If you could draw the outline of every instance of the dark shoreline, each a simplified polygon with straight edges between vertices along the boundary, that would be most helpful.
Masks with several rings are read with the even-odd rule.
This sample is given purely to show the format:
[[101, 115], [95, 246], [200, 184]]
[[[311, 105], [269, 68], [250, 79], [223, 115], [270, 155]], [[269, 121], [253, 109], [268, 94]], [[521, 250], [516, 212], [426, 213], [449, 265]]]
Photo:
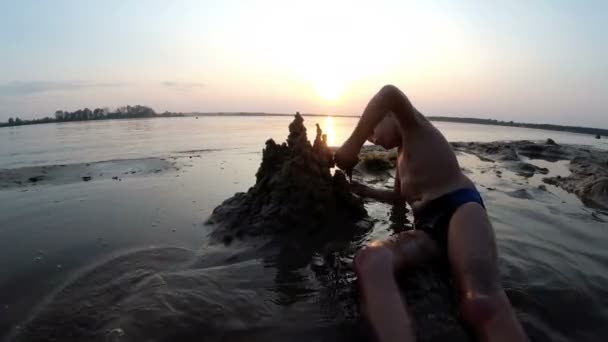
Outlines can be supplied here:
[[[523, 123], [511, 121], [502, 121], [491, 119], [486, 119], [462, 117], [428, 116], [425, 117], [431, 121], [461, 123], [487, 125], [511, 127], [516, 127], [556, 131], [605, 136], [608, 136], [608, 129], [586, 127], [545, 124]], [[194, 116], [290, 116], [293, 114], [267, 113], [248, 113], [236, 112], [226, 113], [220, 112], [218, 113], [196, 113], [184, 114], [189, 117]], [[324, 114], [302, 113], [302, 116], [309, 117], [324, 117], [328, 115]], [[358, 115], [332, 115], [335, 117], [358, 118]]]
[[[433, 116], [426, 116], [431, 121], [461, 123], [522, 128], [537, 129], [590, 135], [594, 135], [599, 138], [600, 136], [608, 137], [608, 129], [586, 127], [545, 124], [523, 123], [511, 121], [502, 121], [491, 119]], [[119, 118], [105, 118], [100, 120], [148, 119], [153, 118], [182, 117], [217, 117], [221, 116], [228, 117], [259, 117], [263, 116], [278, 117], [290, 117], [294, 114], [268, 113], [227, 112], [219, 112], [215, 113], [191, 113], [167, 116], [165, 115], [159, 115], [147, 117], [135, 118], [131, 117]], [[53, 120], [36, 122], [30, 122], [19, 125], [12, 125], [0, 124], [0, 128], [5, 127], [10, 127], [41, 124], [86, 121], [98, 121], [98, 119], [91, 119], [89, 120], [57, 121]], [[302, 116], [309, 117], [326, 117], [327, 114], [302, 113]], [[357, 118], [360, 116], [354, 115], [333, 115], [333, 117]]]
[[475, 124], [499, 126], [512, 127], [517, 127], [553, 131], [568, 132], [582, 134], [586, 134], [604, 136], [608, 136], [608, 129], [573, 126], [568, 126], [549, 124], [542, 124], [524, 123], [509, 121], [502, 121], [490, 119], [466, 118], [434, 116], [428, 116], [427, 118], [432, 121]]

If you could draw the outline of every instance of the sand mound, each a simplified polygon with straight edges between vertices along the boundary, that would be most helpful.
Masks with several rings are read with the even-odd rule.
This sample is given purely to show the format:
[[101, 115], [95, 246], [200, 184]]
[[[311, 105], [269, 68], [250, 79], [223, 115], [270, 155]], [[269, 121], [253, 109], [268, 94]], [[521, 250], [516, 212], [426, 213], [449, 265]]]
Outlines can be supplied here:
[[256, 175], [256, 184], [245, 193], [238, 193], [225, 201], [214, 210], [207, 222], [218, 226], [212, 236], [228, 242], [235, 237], [253, 236], [295, 232], [302, 233], [325, 229], [331, 226], [342, 226], [351, 224], [367, 216], [362, 200], [351, 193], [344, 174], [337, 169], [332, 177], [330, 170], [333, 166], [333, 158], [319, 126], [313, 146], [308, 140], [302, 117], [298, 113], [289, 127], [289, 135], [286, 143], [278, 144], [272, 139], [267, 141], [263, 154], [262, 162]]

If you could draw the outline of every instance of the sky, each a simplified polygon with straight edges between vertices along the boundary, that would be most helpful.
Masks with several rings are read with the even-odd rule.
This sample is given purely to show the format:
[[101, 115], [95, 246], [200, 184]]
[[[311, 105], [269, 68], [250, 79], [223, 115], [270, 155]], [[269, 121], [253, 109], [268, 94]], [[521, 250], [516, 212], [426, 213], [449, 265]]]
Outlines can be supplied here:
[[608, 128], [608, 1], [581, 0], [461, 1], [347, 1], [231, 0], [213, 1], [115, 0], [93, 1], [73, 0], [0, 0], [0, 122], [17, 115], [24, 119], [51, 115], [58, 109], [68, 110], [136, 104], [149, 105], [157, 111], [194, 112], [225, 112], [316, 113], [342, 115], [359, 115], [372, 95], [384, 84], [393, 84], [401, 88], [420, 111], [427, 115], [491, 118], [527, 122], [567, 124]]

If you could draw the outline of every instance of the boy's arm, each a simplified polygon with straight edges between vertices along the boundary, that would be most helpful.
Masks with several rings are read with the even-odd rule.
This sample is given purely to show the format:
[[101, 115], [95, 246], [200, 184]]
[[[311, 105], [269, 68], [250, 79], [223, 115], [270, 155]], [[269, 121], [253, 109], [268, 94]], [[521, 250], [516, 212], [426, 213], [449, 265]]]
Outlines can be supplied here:
[[384, 85], [378, 92], [369, 102], [364, 111], [358, 123], [349, 139], [351, 143], [359, 147], [362, 146], [365, 141], [370, 135], [378, 123], [389, 113], [393, 113], [403, 130], [415, 122], [416, 110], [403, 92], [393, 85]]
[[415, 124], [417, 112], [404, 93], [396, 87], [392, 85], [386, 85], [380, 89], [368, 103], [356, 127], [347, 140], [335, 154], [334, 158], [338, 167], [350, 174], [350, 172], [358, 161], [357, 156], [364, 142], [371, 134], [378, 123], [390, 112], [394, 114], [402, 129]]
[[376, 189], [353, 181], [351, 184], [351, 190], [358, 195], [363, 197], [372, 198], [379, 201], [394, 204], [399, 201], [399, 197], [394, 190], [386, 190]]
[[405, 200], [401, 197], [400, 188], [400, 182], [399, 171], [397, 167], [395, 176], [394, 189], [392, 190], [387, 190], [375, 189], [371, 187], [361, 184], [357, 182], [351, 182], [351, 190], [360, 196], [365, 197], [372, 198], [382, 202], [393, 204], [402, 204]]

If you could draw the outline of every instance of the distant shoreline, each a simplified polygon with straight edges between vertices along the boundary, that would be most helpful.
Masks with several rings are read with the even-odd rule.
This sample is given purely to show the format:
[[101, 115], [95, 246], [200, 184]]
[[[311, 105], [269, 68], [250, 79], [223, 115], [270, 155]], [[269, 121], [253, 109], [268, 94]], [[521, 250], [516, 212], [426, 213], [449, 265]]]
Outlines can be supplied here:
[[[511, 127], [517, 127], [555, 131], [575, 133], [600, 136], [608, 136], [608, 129], [585, 127], [548, 124], [543, 124], [523, 123], [511, 121], [504, 121], [489, 119], [436, 116], [426, 116], [430, 121], [462, 123]], [[220, 112], [218, 113], [189, 113], [184, 115], [189, 117], [196, 116], [290, 116], [294, 114], [267, 113], [248, 113], [234, 112], [224, 113]], [[326, 117], [326, 114], [300, 113], [304, 116], [317, 117]], [[354, 115], [331, 115], [334, 117], [358, 118], [360, 116]]]
[[428, 116], [427, 118], [432, 121], [462, 123], [488, 125], [510, 127], [517, 127], [553, 131], [566, 132], [590, 135], [594, 135], [598, 138], [601, 136], [608, 136], [608, 129], [594, 128], [588, 127], [570, 126], [550, 124], [543, 124], [523, 123], [511, 121], [503, 121], [490, 119], [468, 118], [434, 116]]
[[[425, 117], [431, 121], [461, 123], [498, 126], [538, 129], [552, 131], [566, 132], [607, 137], [608, 135], [608, 129], [595, 128], [589, 127], [572, 126], [549, 124], [541, 124], [525, 123], [510, 121], [503, 121], [491, 119], [487, 119], [460, 117], [430, 116]], [[215, 112], [211, 113], [207, 112], [205, 113], [171, 113], [170, 115], [164, 114], [142, 117], [135, 117], [105, 118], [101, 120], [115, 120], [132, 119], [155, 118], [178, 117], [218, 117], [222, 116], [227, 117], [258, 117], [267, 116], [272, 117], [291, 116], [294, 114], [251, 112]], [[94, 120], [81, 120], [65, 121], [43, 120], [32, 122], [31, 121], [23, 125], [85, 121], [95, 121]], [[326, 114], [302, 113], [303, 116], [314, 117], [324, 117], [329, 116]], [[357, 118], [360, 116], [354, 115], [331, 115], [334, 117]], [[0, 128], [5, 127], [12, 127], [20, 125], [12, 125], [0, 124]]]

